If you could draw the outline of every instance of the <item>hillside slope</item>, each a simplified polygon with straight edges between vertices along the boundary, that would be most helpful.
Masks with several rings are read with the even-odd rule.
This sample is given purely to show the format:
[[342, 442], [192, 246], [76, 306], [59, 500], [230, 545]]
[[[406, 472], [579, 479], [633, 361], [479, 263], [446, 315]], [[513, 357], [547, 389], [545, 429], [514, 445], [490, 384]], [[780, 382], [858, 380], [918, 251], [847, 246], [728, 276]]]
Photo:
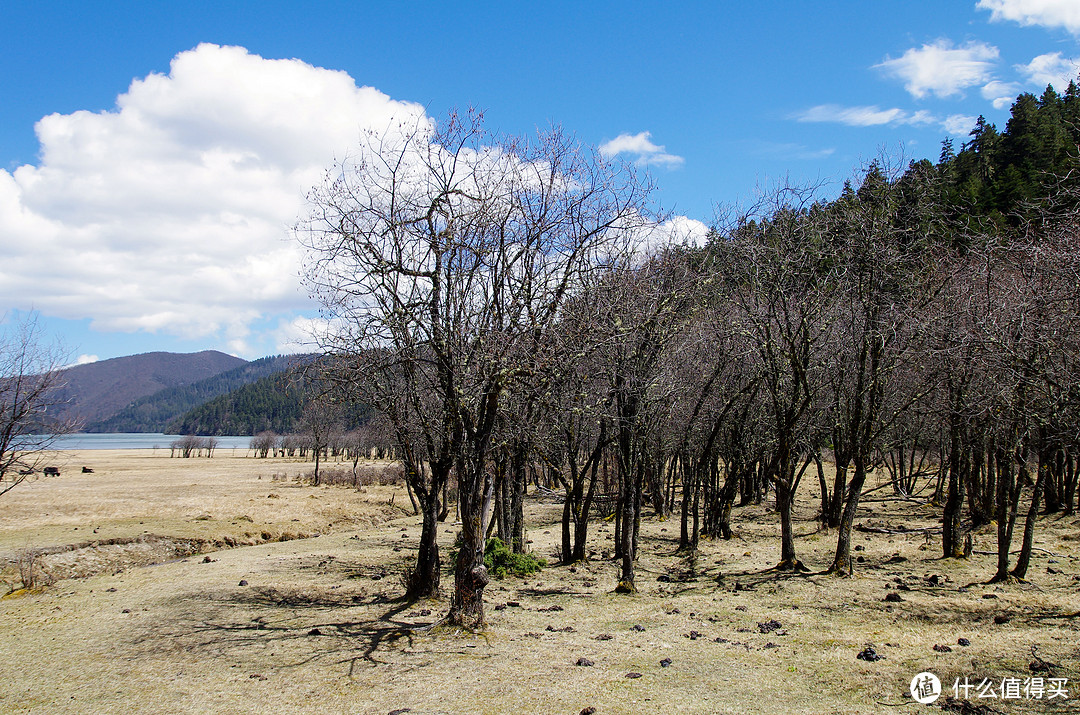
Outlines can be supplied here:
[[66, 408], [57, 415], [60, 419], [75, 418], [85, 425], [111, 417], [138, 399], [168, 388], [191, 384], [245, 364], [245, 360], [216, 351], [210, 350], [189, 354], [155, 352], [110, 359], [72, 367], [62, 371], [66, 385], [61, 396], [67, 401]]
[[189, 384], [170, 387], [138, 399], [109, 418], [86, 424], [86, 430], [90, 432], [163, 432], [170, 421], [216, 397], [223, 395], [267, 376], [285, 371], [297, 361], [297, 356], [272, 356], [252, 361], [205, 379]]

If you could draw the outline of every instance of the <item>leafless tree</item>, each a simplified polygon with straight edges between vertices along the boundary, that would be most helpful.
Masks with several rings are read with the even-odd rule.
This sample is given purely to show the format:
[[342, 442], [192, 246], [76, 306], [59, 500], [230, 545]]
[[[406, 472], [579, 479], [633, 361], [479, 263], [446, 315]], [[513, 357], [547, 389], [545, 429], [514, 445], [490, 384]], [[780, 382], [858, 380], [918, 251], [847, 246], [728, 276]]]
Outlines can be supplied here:
[[438, 589], [438, 548], [435, 540], [440, 488], [455, 470], [462, 530], [448, 623], [469, 628], [483, 627], [483, 591], [489, 579], [482, 561], [495, 486], [490, 461], [502, 405], [535, 367], [529, 360], [557, 322], [560, 308], [585, 273], [601, 268], [644, 220], [647, 188], [628, 167], [612, 163], [555, 129], [533, 140], [499, 139], [484, 132], [480, 115], [450, 116], [437, 129], [421, 123], [366, 135], [354, 159], [334, 167], [326, 181], [309, 195], [313, 213], [296, 230], [299, 240], [311, 250], [306, 283], [324, 305], [329, 327], [322, 339], [324, 349], [337, 357], [338, 376], [390, 421], [406, 472], [421, 503], [424, 525], [410, 595], [427, 595]]
[[759, 376], [768, 452], [763, 469], [775, 488], [777, 509], [781, 519], [781, 557], [776, 568], [787, 570], [805, 570], [795, 551], [792, 505], [799, 482], [813, 453], [811, 409], [820, 397], [823, 382], [827, 338], [830, 333], [835, 284], [827, 272], [828, 261], [822, 261], [823, 221], [814, 211], [814, 188], [781, 186], [765, 197], [753, 214], [744, 215], [726, 230], [723, 250], [729, 253], [718, 264], [742, 329], [749, 338]]
[[12, 489], [40, 469], [49, 449], [57, 437], [75, 430], [75, 424], [54, 419], [50, 411], [63, 404], [60, 389], [64, 384], [64, 352], [48, 342], [35, 314], [0, 326], [0, 496]]

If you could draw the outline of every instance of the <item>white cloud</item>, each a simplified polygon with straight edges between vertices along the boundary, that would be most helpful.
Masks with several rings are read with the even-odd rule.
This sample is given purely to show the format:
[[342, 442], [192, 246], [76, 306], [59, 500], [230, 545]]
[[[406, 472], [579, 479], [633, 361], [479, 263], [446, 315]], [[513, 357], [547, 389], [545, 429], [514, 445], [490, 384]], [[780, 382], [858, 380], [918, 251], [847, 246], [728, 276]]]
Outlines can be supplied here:
[[111, 111], [48, 115], [35, 126], [41, 147], [39, 163], [0, 173], [0, 304], [26, 308], [29, 302], [43, 314], [69, 319], [92, 318], [95, 329], [162, 332], [189, 338], [215, 336], [237, 353], [249, 348], [253, 324], [261, 318], [295, 313], [311, 306], [299, 285], [300, 252], [287, 230], [304, 211], [304, 193], [322, 178], [327, 165], [353, 148], [364, 129], [387, 130], [397, 121], [425, 121], [422, 106], [393, 100], [372, 87], [359, 87], [346, 73], [314, 67], [298, 60], [268, 60], [239, 48], [204, 44], [173, 58], [169, 74], [153, 74], [133, 81]]
[[647, 222], [633, 229], [630, 248], [638, 262], [669, 248], [689, 246], [704, 246], [709, 233], [709, 227], [702, 222], [679, 214], [661, 223]]
[[635, 135], [624, 133], [613, 139], [600, 145], [599, 150], [605, 157], [611, 157], [625, 153], [633, 156], [634, 163], [640, 166], [660, 165], [675, 168], [682, 165], [685, 161], [683, 157], [667, 153], [664, 146], [657, 145], [651, 142], [651, 132], [642, 132]]
[[849, 126], [864, 127], [885, 125], [896, 126], [938, 126], [945, 127], [948, 120], [944, 120], [925, 110], [910, 112], [898, 108], [882, 109], [875, 105], [846, 107], [833, 104], [816, 105], [792, 117], [801, 122], [839, 123]]
[[321, 344], [325, 343], [324, 337], [331, 329], [331, 325], [326, 319], [298, 316], [288, 320], [281, 320], [274, 332], [277, 353], [290, 354], [316, 351]]
[[1075, 35], [1080, 35], [1080, 4], [1073, 0], [979, 0], [976, 5], [977, 9], [991, 10], [991, 21], [1012, 21], [1024, 26], [1041, 26], [1051, 28], [1060, 27]]
[[1058, 92], [1063, 92], [1067, 87], [1070, 81], [1076, 80], [1080, 69], [1080, 58], [1064, 58], [1060, 52], [1042, 54], [1034, 58], [1027, 65], [1015, 65], [1017, 69], [1028, 83], [1042, 89], [1049, 85], [1053, 85]]
[[983, 98], [991, 101], [995, 109], [1001, 110], [1010, 106], [1021, 89], [1019, 84], [994, 80], [981, 87], [981, 94]]
[[902, 80], [907, 91], [913, 96], [920, 99], [930, 94], [940, 97], [948, 97], [959, 94], [966, 88], [986, 83], [991, 79], [991, 70], [999, 55], [998, 48], [981, 42], [970, 42], [961, 47], [953, 47], [950, 41], [942, 39], [931, 44], [909, 49], [900, 58], [888, 59], [874, 66], [888, 75]]
[[81, 365], [90, 364], [98, 361], [99, 359], [98, 355], [88, 354], [80, 354], [77, 358], [73, 365]]
[[857, 126], [861, 127], [902, 123], [908, 115], [903, 110], [895, 108], [883, 110], [876, 106], [865, 106], [845, 107], [833, 104], [825, 104], [812, 107], [797, 115], [796, 120], [803, 122], [835, 122], [851, 126]]
[[943, 127], [948, 134], [958, 136], [962, 135], [967, 136], [977, 121], [976, 117], [966, 115], [954, 114], [946, 118], [943, 123]]

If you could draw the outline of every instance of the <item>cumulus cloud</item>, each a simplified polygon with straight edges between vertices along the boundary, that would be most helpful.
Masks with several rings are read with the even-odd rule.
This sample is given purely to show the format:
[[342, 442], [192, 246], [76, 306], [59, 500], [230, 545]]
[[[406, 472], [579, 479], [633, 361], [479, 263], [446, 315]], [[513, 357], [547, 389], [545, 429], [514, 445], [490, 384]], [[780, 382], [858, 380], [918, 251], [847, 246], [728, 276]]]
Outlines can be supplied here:
[[298, 60], [268, 60], [240, 48], [203, 44], [172, 59], [169, 73], [136, 78], [111, 111], [48, 115], [35, 126], [41, 147], [39, 163], [0, 172], [0, 302], [20, 308], [31, 300], [39, 312], [66, 319], [92, 319], [92, 326], [102, 330], [157, 331], [188, 338], [215, 337], [243, 355], [251, 348], [252, 326], [258, 320], [311, 307], [299, 286], [300, 255], [287, 229], [304, 210], [304, 192], [322, 178], [325, 167], [356, 144], [361, 132], [425, 120], [422, 106], [394, 100], [372, 87], [359, 87], [347, 73], [318, 68]]
[[640, 166], [658, 165], [673, 168], [681, 166], [685, 161], [683, 157], [667, 153], [664, 146], [657, 145], [651, 142], [651, 132], [642, 132], [635, 135], [624, 133], [611, 140], [600, 145], [599, 150], [605, 157], [611, 157], [621, 154], [627, 154], [631, 156], [634, 163]]
[[73, 365], [81, 365], [90, 364], [98, 361], [99, 359], [98, 355], [90, 354], [80, 354], [77, 358]]
[[977, 8], [991, 11], [991, 21], [1012, 21], [1024, 26], [1040, 26], [1050, 28], [1062, 28], [1075, 35], [1080, 35], [1080, 4], [1073, 0], [979, 0], [976, 5]]
[[1029, 84], [1044, 88], [1048, 85], [1053, 85], [1056, 91], [1062, 92], [1066, 89], [1070, 81], [1076, 80], [1080, 69], [1080, 58], [1064, 58], [1060, 52], [1041, 54], [1034, 58], [1027, 65], [1016, 65], [1016, 68]]
[[970, 42], [960, 47], [954, 47], [949, 40], [941, 39], [931, 44], [909, 49], [899, 58], [885, 60], [873, 67], [882, 70], [886, 75], [902, 80], [905, 88], [912, 96], [920, 99], [930, 94], [940, 97], [948, 97], [959, 94], [966, 88], [986, 83], [992, 79], [992, 68], [999, 55], [998, 48], [981, 42]]

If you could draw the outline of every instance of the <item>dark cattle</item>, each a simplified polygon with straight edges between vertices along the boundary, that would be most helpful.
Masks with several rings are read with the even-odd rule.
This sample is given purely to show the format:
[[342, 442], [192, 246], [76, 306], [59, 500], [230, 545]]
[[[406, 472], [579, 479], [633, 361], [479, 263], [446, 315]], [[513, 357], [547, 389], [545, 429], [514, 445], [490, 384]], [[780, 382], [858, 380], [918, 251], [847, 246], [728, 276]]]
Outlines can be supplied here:
[[82, 469], [82, 473], [86, 474], [87, 473], [93, 473], [94, 471], [93, 469], [83, 466]]
[[45, 467], [42, 473], [46, 476], [59, 476], [61, 471], [56, 467]]

